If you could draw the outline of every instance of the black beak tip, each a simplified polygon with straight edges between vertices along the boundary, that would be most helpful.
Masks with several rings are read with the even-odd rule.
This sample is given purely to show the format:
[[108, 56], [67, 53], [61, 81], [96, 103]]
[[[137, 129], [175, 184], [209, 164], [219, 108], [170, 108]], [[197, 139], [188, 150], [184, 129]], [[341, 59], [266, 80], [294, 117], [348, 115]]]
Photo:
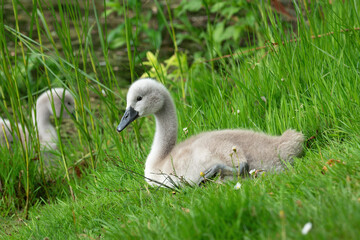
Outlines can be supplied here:
[[138, 112], [136, 111], [131, 107], [130, 108], [126, 110], [122, 119], [116, 130], [120, 133], [123, 129], [124, 129], [133, 121], [137, 118], [138, 118]]
[[118, 126], [117, 128], [117, 132], [119, 132], [119, 133], [124, 129], [122, 129]]

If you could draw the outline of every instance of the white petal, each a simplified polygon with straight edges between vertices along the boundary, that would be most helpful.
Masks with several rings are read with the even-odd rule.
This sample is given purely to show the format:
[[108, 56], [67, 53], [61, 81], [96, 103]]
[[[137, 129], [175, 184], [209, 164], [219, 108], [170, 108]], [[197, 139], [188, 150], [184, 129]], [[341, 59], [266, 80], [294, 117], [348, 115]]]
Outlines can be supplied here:
[[256, 169], [253, 169], [248, 172], [250, 173], [248, 174], [253, 175], [254, 172], [255, 174]]
[[302, 229], [302, 231], [301, 231], [303, 235], [307, 235], [312, 228], [312, 224], [313, 223], [310, 222], [306, 223]]
[[241, 188], [241, 185], [238, 181], [237, 183], [234, 187], [235, 190], [237, 190]]

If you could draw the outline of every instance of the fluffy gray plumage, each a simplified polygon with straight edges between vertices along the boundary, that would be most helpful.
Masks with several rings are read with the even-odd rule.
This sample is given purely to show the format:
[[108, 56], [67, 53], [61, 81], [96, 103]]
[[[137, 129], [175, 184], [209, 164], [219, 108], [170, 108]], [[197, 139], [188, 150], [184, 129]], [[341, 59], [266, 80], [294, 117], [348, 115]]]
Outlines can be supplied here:
[[[35, 108], [32, 112], [32, 120], [35, 127], [37, 127], [39, 135], [39, 139], [42, 149], [51, 149], [53, 150], [57, 148], [57, 143], [58, 139], [55, 128], [51, 123], [50, 118], [54, 114], [51, 102], [51, 91], [52, 94], [55, 112], [57, 117], [59, 117], [62, 111], [62, 118], [68, 118], [69, 116], [68, 112], [73, 113], [75, 104], [73, 96], [69, 92], [62, 88], [55, 88], [45, 92], [38, 97]], [[9, 143], [10, 144], [19, 140], [19, 138], [16, 133], [12, 131], [11, 126], [9, 120], [0, 118], [0, 145], [6, 145], [5, 133]], [[23, 129], [19, 123], [20, 136], [20, 140], [25, 144], [25, 138], [28, 142], [29, 138], [29, 134], [27, 128]], [[63, 106], [67, 107], [67, 112]], [[5, 131], [4, 133], [3, 128]]]
[[26, 128], [24, 129], [22, 128], [20, 124], [19, 123], [20, 140], [18, 137], [16, 133], [14, 131], [14, 135], [13, 137], [11, 125], [9, 120], [0, 118], [0, 145], [7, 145], [8, 142], [10, 148], [14, 141], [18, 141], [21, 140], [25, 145], [25, 138], [28, 139], [28, 132]]
[[156, 131], [151, 150], [146, 160], [145, 169], [145, 176], [149, 184], [154, 185], [162, 183], [170, 187], [174, 185], [181, 184], [181, 178], [192, 184], [198, 184], [201, 180], [200, 172], [206, 172], [219, 166], [223, 169], [229, 167], [235, 169], [246, 164], [250, 169], [275, 170], [279, 170], [283, 169], [283, 161], [290, 161], [293, 157], [297, 157], [301, 155], [303, 148], [304, 137], [302, 133], [290, 129], [286, 131], [280, 136], [270, 136], [263, 133], [240, 129], [232, 130], [224, 130], [205, 132], [190, 138], [176, 145], [178, 127], [175, 106], [169, 91], [160, 83], [152, 79], [140, 79], [132, 84], [127, 95], [127, 110], [117, 130], [120, 132], [132, 121], [138, 117], [143, 117], [151, 114], [155, 114], [156, 124]]

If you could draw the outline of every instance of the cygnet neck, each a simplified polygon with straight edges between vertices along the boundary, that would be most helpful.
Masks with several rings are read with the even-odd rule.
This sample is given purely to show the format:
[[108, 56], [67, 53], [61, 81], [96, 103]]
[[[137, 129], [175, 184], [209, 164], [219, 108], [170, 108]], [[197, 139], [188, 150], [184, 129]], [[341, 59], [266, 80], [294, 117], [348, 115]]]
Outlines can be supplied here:
[[47, 141], [50, 139], [56, 140], [57, 136], [56, 131], [53, 125], [51, 124], [50, 117], [52, 115], [51, 104], [49, 98], [47, 94], [44, 94], [38, 98], [36, 105], [36, 118], [35, 120], [35, 115], [33, 110], [33, 124], [37, 126], [38, 131], [40, 139], [40, 141], [43, 140]]
[[156, 130], [151, 150], [150, 154], [148, 156], [146, 166], [152, 168], [152, 165], [154, 165], [162, 160], [171, 152], [174, 147], [176, 143], [177, 137], [177, 127], [178, 129], [177, 120], [175, 106], [171, 97], [168, 92], [164, 97], [164, 105], [159, 111], [155, 113], [156, 125]]

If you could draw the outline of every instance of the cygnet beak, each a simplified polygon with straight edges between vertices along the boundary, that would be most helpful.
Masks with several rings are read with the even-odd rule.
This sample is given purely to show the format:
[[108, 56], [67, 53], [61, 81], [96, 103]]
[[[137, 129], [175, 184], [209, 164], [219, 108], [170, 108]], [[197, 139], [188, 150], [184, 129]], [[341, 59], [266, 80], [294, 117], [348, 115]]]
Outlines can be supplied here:
[[138, 118], [138, 113], [135, 109], [130, 106], [125, 112], [122, 118], [120, 123], [117, 128], [117, 131], [120, 132], [124, 129], [132, 122], [137, 118]]

